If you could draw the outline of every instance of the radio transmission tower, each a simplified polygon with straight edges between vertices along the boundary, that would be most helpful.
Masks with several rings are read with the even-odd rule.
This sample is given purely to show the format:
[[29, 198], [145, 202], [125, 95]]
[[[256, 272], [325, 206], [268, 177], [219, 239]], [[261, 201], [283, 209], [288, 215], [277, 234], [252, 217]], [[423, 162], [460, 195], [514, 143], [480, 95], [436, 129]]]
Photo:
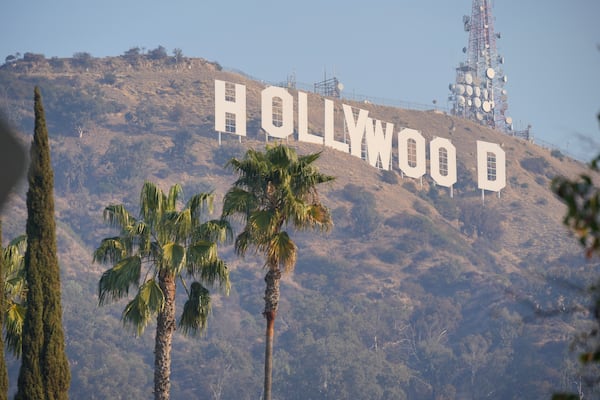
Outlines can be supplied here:
[[449, 86], [451, 93], [450, 97], [452, 113], [512, 135], [527, 136], [529, 128], [524, 132], [514, 132], [512, 119], [508, 114], [507, 92], [504, 86], [507, 82], [507, 78], [502, 69], [504, 58], [497, 53], [496, 40], [501, 38], [500, 32], [495, 34], [491, 0], [473, 0], [471, 16], [463, 16], [464, 30], [469, 33], [468, 47], [462, 48], [467, 57], [466, 61], [460, 63], [456, 70], [456, 82]]

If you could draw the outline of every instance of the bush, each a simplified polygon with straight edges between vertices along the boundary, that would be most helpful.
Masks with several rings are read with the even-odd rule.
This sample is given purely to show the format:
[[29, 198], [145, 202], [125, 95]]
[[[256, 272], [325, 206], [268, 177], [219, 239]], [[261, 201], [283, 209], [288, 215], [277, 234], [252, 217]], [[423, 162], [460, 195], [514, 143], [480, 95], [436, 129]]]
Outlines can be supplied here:
[[406, 181], [403, 185], [403, 187], [407, 190], [412, 193], [417, 193], [417, 188], [414, 182], [410, 181]]
[[555, 149], [550, 152], [552, 153], [550, 153], [552, 157], [557, 158], [561, 161], [563, 161], [564, 156], [560, 150], [556, 149]]
[[503, 235], [504, 230], [501, 224], [503, 218], [501, 214], [494, 209], [486, 208], [479, 204], [475, 204], [468, 202], [461, 204], [459, 220], [462, 224], [461, 231], [467, 235], [472, 236], [476, 235], [480, 238], [486, 238], [490, 240], [497, 240]]
[[106, 72], [103, 76], [100, 82], [109, 85], [114, 85], [116, 82], [117, 78], [115, 74], [111, 72]]
[[419, 200], [415, 200], [413, 203], [413, 209], [419, 213], [425, 215], [430, 215], [430, 210], [428, 206], [423, 202]]
[[364, 235], [372, 232], [380, 222], [381, 218], [378, 213], [375, 197], [372, 193], [364, 190], [363, 188], [353, 184], [347, 184], [342, 191], [342, 195], [344, 199], [354, 203], [350, 213], [352, 220], [353, 232]]
[[547, 182], [545, 178], [542, 176], [538, 176], [535, 178], [535, 182], [541, 186], [547, 186]]
[[381, 180], [386, 183], [391, 184], [397, 184], [398, 182], [398, 178], [397, 173], [391, 170], [382, 170], [381, 173]]
[[457, 203], [455, 199], [448, 196], [439, 196], [435, 201], [436, 208], [441, 215], [446, 219], [450, 221], [456, 220], [459, 216], [459, 212]]
[[45, 61], [45, 56], [42, 54], [38, 54], [29, 52], [25, 52], [23, 56], [23, 60], [29, 62], [36, 63]]
[[78, 52], [73, 54], [73, 62], [72, 60], [73, 65], [78, 66], [82, 68], [88, 68], [92, 66], [92, 62], [93, 58], [90, 53], [84, 52]]
[[150, 50], [148, 53], [148, 57], [153, 60], [162, 60], [168, 57], [168, 55], [165, 48], [164, 47], [159, 45], [156, 49]]
[[537, 174], [541, 175], [545, 175], [546, 171], [550, 164], [542, 157], [530, 157], [520, 161], [521, 166], [528, 171]]

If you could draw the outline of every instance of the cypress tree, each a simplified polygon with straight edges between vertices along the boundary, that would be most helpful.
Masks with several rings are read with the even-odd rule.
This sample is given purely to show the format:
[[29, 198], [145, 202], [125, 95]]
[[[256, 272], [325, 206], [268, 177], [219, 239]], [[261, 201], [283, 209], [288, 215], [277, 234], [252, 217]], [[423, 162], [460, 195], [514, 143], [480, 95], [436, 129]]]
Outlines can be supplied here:
[[[8, 376], [4, 351], [4, 344], [3, 335], [0, 333], [0, 400], [7, 400], [8, 396]], [[4, 323], [4, 314], [6, 307], [6, 303], [4, 287], [4, 273], [5, 269], [2, 243], [2, 222], [0, 219], [0, 329]]]
[[30, 164], [28, 174], [29, 187], [26, 200], [28, 214], [26, 227], [27, 241], [27, 249], [25, 255], [25, 270], [28, 287], [27, 300], [27, 307], [22, 336], [22, 361], [19, 374], [16, 400], [57, 400], [68, 399], [68, 391], [70, 383], [70, 372], [65, 350], [64, 334], [62, 324], [62, 314], [59, 265], [57, 257], [54, 214], [53, 179], [53, 171], [51, 166], [49, 142], [40, 90], [36, 86], [34, 95], [35, 128], [30, 153]]

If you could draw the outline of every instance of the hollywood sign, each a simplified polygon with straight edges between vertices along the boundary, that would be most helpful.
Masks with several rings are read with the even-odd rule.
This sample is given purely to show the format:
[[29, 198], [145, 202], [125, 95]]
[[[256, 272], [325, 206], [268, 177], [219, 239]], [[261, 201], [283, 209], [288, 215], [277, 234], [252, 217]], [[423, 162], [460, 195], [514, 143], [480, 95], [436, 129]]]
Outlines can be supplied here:
[[[350, 105], [342, 104], [345, 125], [350, 143], [335, 140], [334, 119], [334, 102], [329, 99], [324, 99], [324, 123], [323, 136], [308, 133], [308, 93], [297, 91], [297, 136], [298, 141], [323, 145], [352, 155], [362, 159], [363, 142], [366, 146], [366, 160], [371, 166], [387, 170], [392, 169], [392, 139], [394, 132], [394, 124], [370, 118], [368, 110], [358, 109], [358, 113]], [[246, 86], [215, 79], [215, 130], [220, 133], [229, 133], [246, 137]], [[267, 135], [275, 138], [286, 139], [294, 134], [294, 97], [283, 87], [269, 86], [261, 91], [261, 126]], [[478, 189], [498, 192], [506, 186], [506, 160], [504, 151], [498, 144], [477, 140], [477, 151]], [[398, 151], [398, 167], [403, 175], [418, 179], [425, 175], [427, 167], [426, 156], [426, 140], [418, 130], [407, 128], [400, 128], [397, 133]], [[430, 166], [429, 174], [437, 185], [450, 188], [457, 182], [456, 148], [449, 139], [436, 137], [429, 142]]]

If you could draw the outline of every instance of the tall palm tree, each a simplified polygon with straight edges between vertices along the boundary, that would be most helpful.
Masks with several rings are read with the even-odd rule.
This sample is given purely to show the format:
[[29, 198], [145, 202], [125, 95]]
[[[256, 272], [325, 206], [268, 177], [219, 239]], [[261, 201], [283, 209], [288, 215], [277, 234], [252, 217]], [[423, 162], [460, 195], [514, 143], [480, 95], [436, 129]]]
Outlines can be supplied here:
[[[123, 321], [141, 335], [152, 318], [156, 317], [154, 387], [155, 399], [165, 400], [169, 398], [172, 337], [176, 328], [175, 303], [177, 280], [181, 282], [188, 296], [179, 321], [179, 326], [184, 334], [194, 334], [205, 329], [210, 308], [210, 294], [206, 287], [217, 283], [228, 292], [229, 288], [229, 274], [226, 265], [217, 255], [217, 242], [225, 242], [233, 238], [228, 222], [220, 220], [201, 222], [204, 210], [212, 211], [213, 194], [200, 193], [191, 197], [181, 211], [177, 209], [182, 190], [180, 185], [173, 185], [167, 194], [151, 182], [146, 182], [141, 189], [139, 218], [135, 218], [122, 204], [106, 206], [103, 218], [112, 226], [120, 228], [120, 235], [103, 239], [93, 255], [93, 261], [113, 265], [102, 276], [99, 282], [99, 304], [103, 305], [127, 296], [132, 285], [138, 289], [136, 295], [127, 305], [122, 314]], [[189, 287], [186, 278], [194, 280]]]
[[299, 157], [294, 150], [284, 145], [278, 145], [267, 148], [265, 153], [249, 149], [242, 160], [234, 158], [226, 164], [239, 176], [225, 196], [222, 217], [226, 219], [239, 218], [245, 226], [234, 242], [237, 254], [244, 255], [251, 246], [256, 252], [265, 256], [266, 280], [264, 316], [267, 322], [266, 335], [264, 392], [264, 400], [271, 400], [272, 362], [274, 324], [277, 313], [280, 294], [279, 283], [282, 273], [293, 270], [297, 256], [297, 247], [284, 228], [290, 225], [299, 230], [314, 229], [328, 230], [332, 224], [330, 212], [319, 200], [317, 185], [335, 179], [330, 176], [321, 174], [313, 163], [319, 158], [320, 152]]

